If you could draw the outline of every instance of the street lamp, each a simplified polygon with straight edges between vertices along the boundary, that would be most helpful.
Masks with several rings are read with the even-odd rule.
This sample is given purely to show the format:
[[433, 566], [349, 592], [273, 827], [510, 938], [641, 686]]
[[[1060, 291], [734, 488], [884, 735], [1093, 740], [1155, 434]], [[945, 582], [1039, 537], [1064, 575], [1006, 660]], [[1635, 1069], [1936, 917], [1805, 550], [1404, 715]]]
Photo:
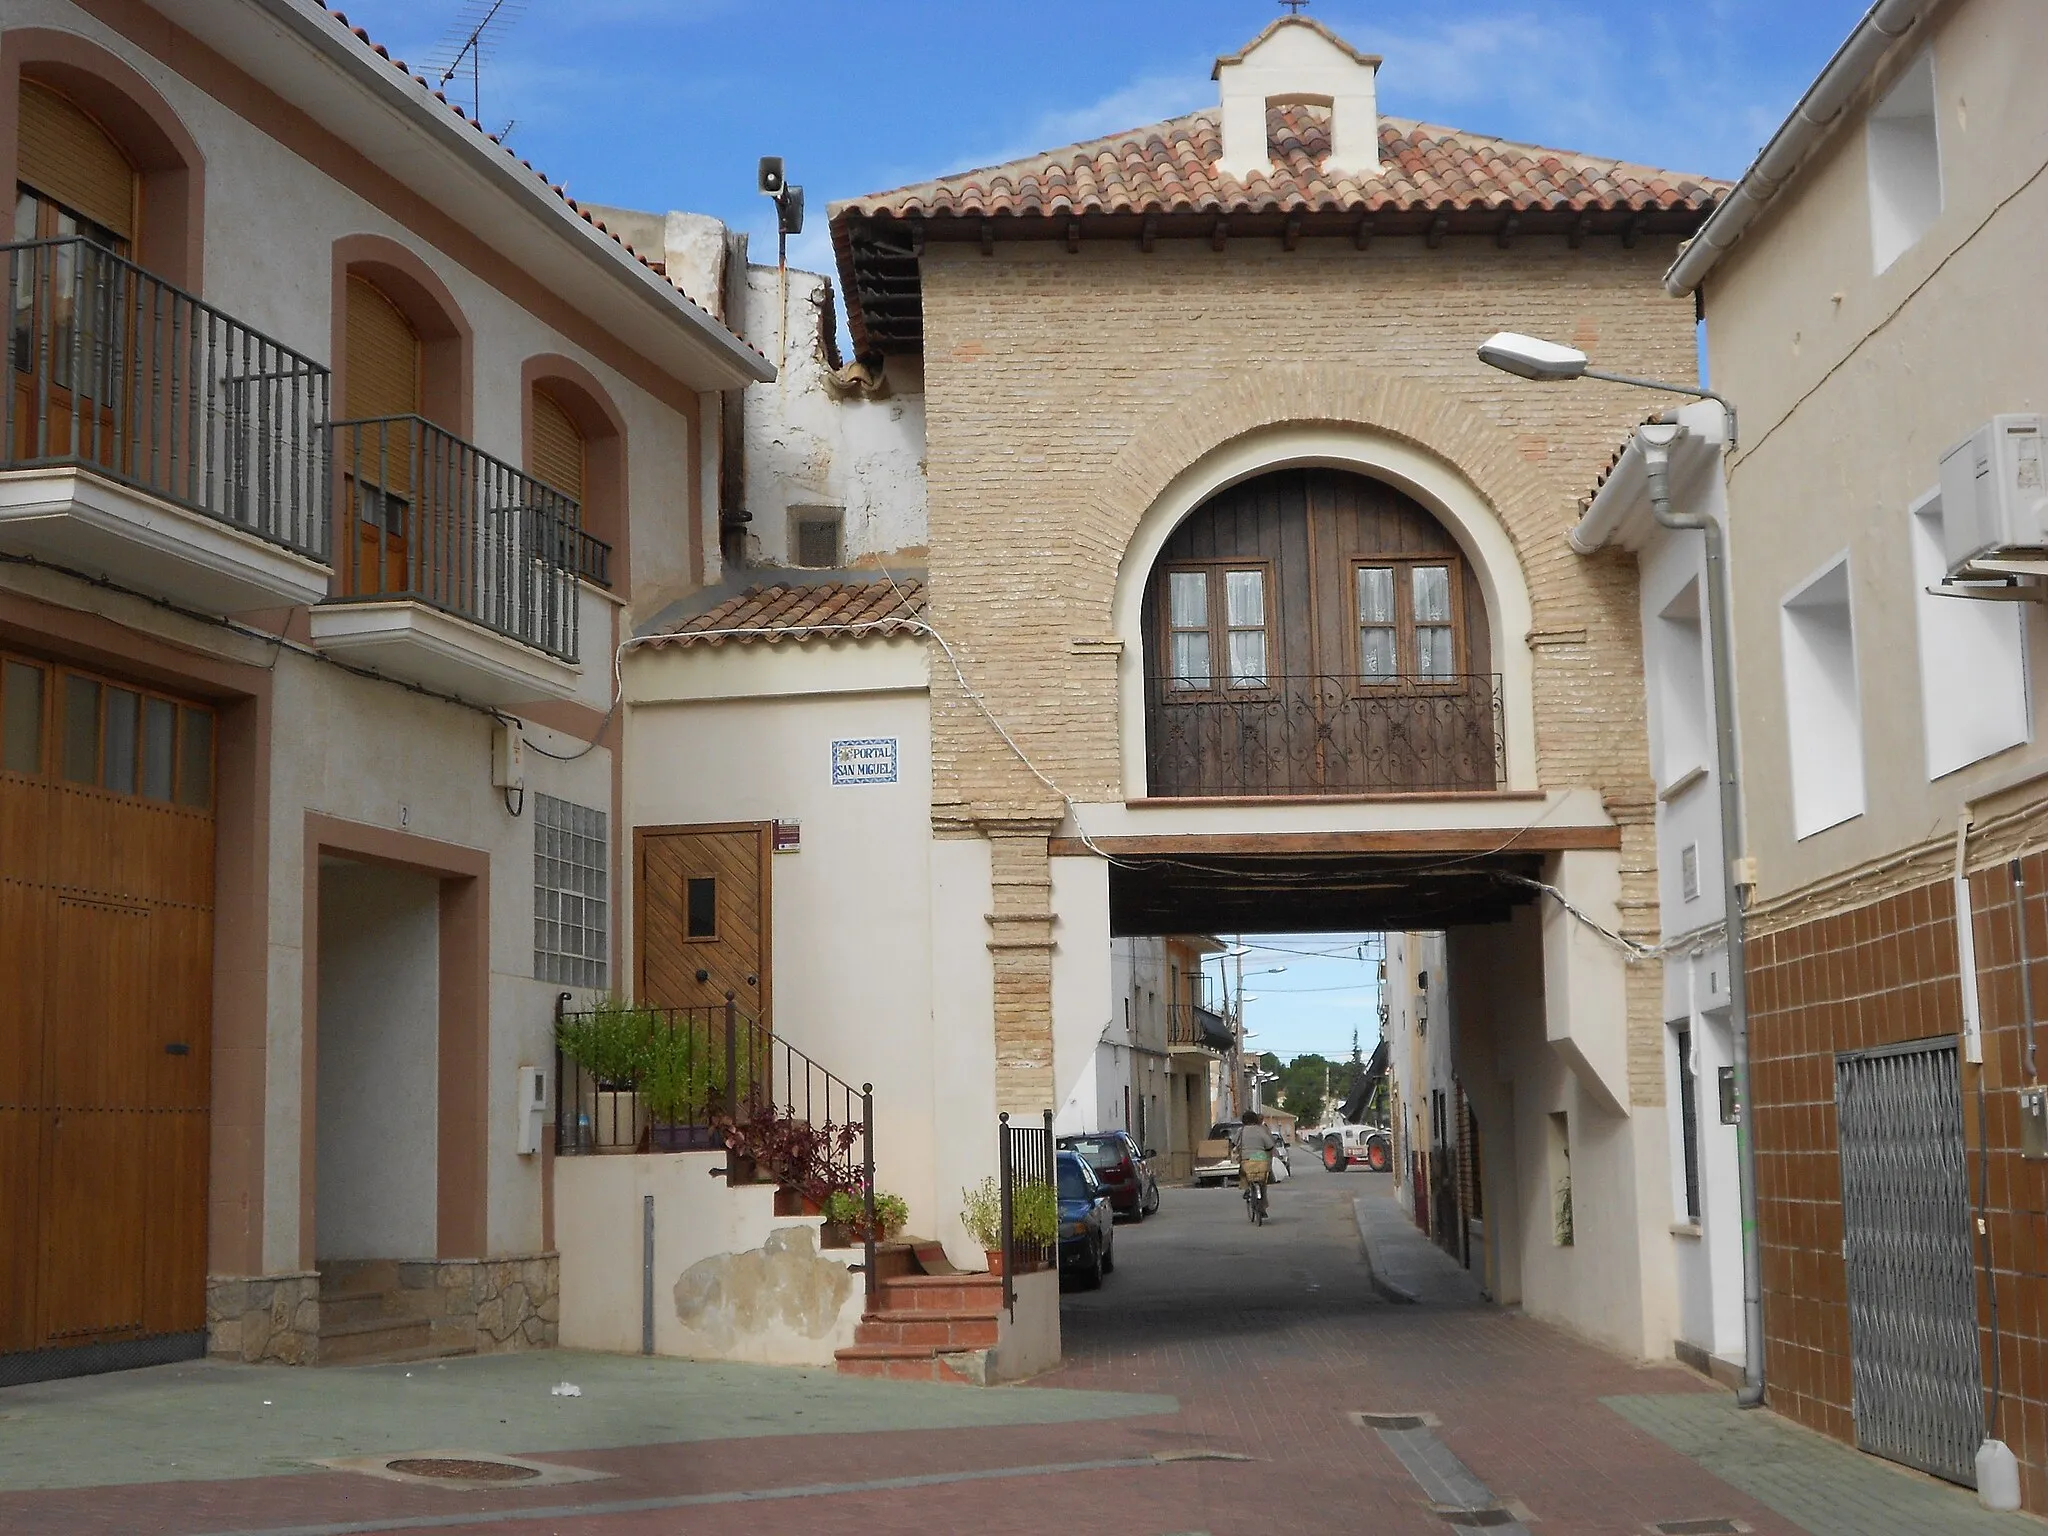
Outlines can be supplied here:
[[1737, 443], [1735, 408], [1726, 398], [1709, 389], [1593, 369], [1586, 353], [1570, 346], [1514, 332], [1499, 332], [1480, 345], [1478, 352], [1480, 360], [1497, 369], [1534, 382], [1562, 382], [1585, 378], [1716, 401], [1722, 406], [1728, 420], [1728, 444], [1731, 452]]
[[[1674, 420], [1663, 418], [1637, 429], [1636, 440], [1643, 452], [1653, 519], [1666, 530], [1700, 532], [1704, 543], [1723, 850], [1725, 929], [1727, 933], [1731, 1029], [1738, 1108], [1738, 1163], [1743, 1252], [1745, 1366], [1739, 1406], [1760, 1406], [1765, 1390], [1761, 1268], [1757, 1229], [1757, 1190], [1751, 1097], [1741, 848], [1743, 841], [1732, 685], [1732, 645], [1723, 537], [1717, 521], [1702, 514], [1674, 514], [1670, 508], [1668, 473], [1671, 448], [1685, 429]], [[1499, 332], [1480, 345], [1477, 356], [1489, 366], [1538, 383], [1563, 382], [1585, 378], [1716, 401], [1725, 413], [1727, 450], [1737, 444], [1737, 418], [1733, 403], [1709, 389], [1593, 369], [1580, 349], [1515, 332]]]

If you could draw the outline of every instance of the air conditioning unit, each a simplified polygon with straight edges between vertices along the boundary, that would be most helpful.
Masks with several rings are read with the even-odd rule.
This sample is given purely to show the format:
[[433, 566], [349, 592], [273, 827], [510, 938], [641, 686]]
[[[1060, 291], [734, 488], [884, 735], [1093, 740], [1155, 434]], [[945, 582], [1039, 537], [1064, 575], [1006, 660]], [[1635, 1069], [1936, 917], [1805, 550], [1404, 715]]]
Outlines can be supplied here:
[[1960, 574], [1979, 560], [2012, 551], [2033, 559], [2048, 557], [2048, 465], [2044, 465], [2044, 437], [2048, 437], [2048, 422], [2039, 414], [2000, 414], [1947, 451], [1940, 460], [1941, 517], [1945, 559], [1950, 575]]

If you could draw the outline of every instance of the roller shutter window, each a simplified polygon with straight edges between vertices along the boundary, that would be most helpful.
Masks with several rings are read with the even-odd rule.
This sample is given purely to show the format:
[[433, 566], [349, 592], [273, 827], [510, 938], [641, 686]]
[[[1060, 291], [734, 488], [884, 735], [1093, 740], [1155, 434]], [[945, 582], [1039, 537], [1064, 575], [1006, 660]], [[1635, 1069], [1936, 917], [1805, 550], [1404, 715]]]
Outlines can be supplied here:
[[351, 275], [347, 280], [345, 417], [356, 420], [418, 414], [421, 409], [421, 361], [419, 336], [399, 309], [367, 280]]
[[587, 447], [583, 434], [555, 398], [543, 389], [536, 388], [533, 393], [531, 459], [531, 473], [540, 481], [572, 498], [580, 506], [586, 501], [586, 463]]
[[19, 183], [132, 243], [137, 222], [137, 179], [135, 170], [117, 146], [89, 115], [59, 94], [33, 81], [21, 81], [17, 175]]

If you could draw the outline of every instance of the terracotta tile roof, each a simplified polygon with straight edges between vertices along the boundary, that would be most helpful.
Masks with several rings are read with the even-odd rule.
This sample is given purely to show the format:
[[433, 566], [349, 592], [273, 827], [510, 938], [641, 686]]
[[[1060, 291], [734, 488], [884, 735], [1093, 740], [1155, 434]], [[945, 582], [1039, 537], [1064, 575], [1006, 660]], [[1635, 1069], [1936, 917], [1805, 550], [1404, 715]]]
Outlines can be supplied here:
[[[926, 609], [922, 581], [901, 577], [893, 582], [833, 582], [810, 586], [777, 584], [753, 587], [706, 612], [678, 622], [655, 645], [677, 645], [797, 641], [815, 638], [842, 638], [915, 634]], [[862, 626], [850, 636], [849, 626]]]
[[[342, 28], [408, 80], [426, 90], [482, 141], [516, 162], [587, 223], [612, 240], [627, 255], [666, 280], [665, 263], [652, 260], [634, 248], [567, 193], [565, 184], [552, 181], [529, 161], [515, 154], [502, 140], [412, 69], [405, 61], [396, 58], [361, 27], [352, 23], [344, 12], [328, 5], [321, 9]], [[731, 329], [676, 287], [676, 291], [692, 309], [696, 309], [724, 329]], [[735, 331], [734, 336], [754, 355], [766, 356]]]
[[1710, 210], [1730, 184], [1620, 161], [1527, 145], [1412, 121], [1382, 118], [1380, 132], [1382, 174], [1327, 176], [1320, 163], [1330, 149], [1329, 108], [1282, 105], [1268, 115], [1277, 173], [1241, 179], [1219, 173], [1221, 115], [1212, 109], [1043, 154], [832, 204], [831, 217], [1044, 216], [1097, 213], [1319, 211], [1365, 212], [1419, 209], [1568, 210]]
[[1268, 113], [1275, 169], [1241, 178], [1221, 174], [1220, 111], [1212, 109], [1009, 162], [833, 203], [829, 218], [857, 355], [922, 351], [921, 257], [931, 241], [978, 240], [987, 253], [996, 239], [1132, 238], [1149, 251], [1155, 238], [1207, 238], [1221, 247], [1227, 240], [1280, 236], [1290, 249], [1302, 236], [1350, 238], [1362, 247], [1377, 236], [1425, 235], [1433, 247], [1447, 235], [1487, 235], [1506, 245], [1518, 234], [1564, 233], [1577, 245], [1588, 235], [1681, 239], [1690, 235], [1729, 191], [1728, 183], [1623, 161], [1534, 146], [1402, 119], [1380, 120], [1380, 173], [1330, 175], [1323, 166], [1331, 141], [1328, 107], [1293, 104]]

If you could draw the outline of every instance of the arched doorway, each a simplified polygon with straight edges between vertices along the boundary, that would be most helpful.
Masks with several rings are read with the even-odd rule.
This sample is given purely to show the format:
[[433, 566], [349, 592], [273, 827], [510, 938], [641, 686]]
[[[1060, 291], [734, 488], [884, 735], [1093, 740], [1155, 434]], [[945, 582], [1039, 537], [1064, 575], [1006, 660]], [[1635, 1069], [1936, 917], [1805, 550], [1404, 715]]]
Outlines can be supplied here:
[[1477, 572], [1446, 528], [1414, 498], [1390, 484], [1343, 468], [1299, 467], [1260, 473], [1203, 501], [1168, 537], [1147, 579], [1143, 609], [1148, 794], [1155, 796], [1335, 795], [1493, 790], [1503, 782], [1501, 699], [1486, 601]]

